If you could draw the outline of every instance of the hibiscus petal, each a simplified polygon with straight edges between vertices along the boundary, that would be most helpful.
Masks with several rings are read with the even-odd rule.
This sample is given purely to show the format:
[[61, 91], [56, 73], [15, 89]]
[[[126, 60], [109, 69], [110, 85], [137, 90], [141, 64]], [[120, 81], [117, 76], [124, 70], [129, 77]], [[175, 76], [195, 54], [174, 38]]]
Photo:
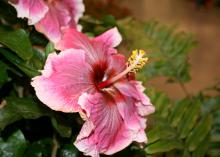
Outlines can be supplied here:
[[129, 97], [123, 96], [124, 99], [122, 101], [118, 101], [117, 104], [118, 109], [120, 113], [124, 120], [125, 126], [130, 129], [130, 133], [133, 140], [133, 141], [142, 142], [147, 142], [147, 138], [145, 132], [146, 124], [146, 120], [143, 116], [139, 114], [139, 111], [136, 105], [136, 100]]
[[35, 88], [36, 94], [40, 100], [44, 103], [49, 107], [54, 110], [65, 112], [75, 112], [79, 111], [79, 107], [77, 103], [79, 95], [84, 92], [89, 90], [92, 86], [88, 76], [90, 67], [85, 61], [85, 53], [81, 51], [77, 51], [71, 49], [64, 51], [59, 54], [58, 55], [54, 53], [49, 55], [46, 63], [45, 68], [42, 72], [42, 75], [37, 77], [33, 78], [32, 86]]
[[[65, 29], [64, 31], [64, 35], [63, 35], [61, 40], [55, 45], [57, 49], [61, 50], [65, 50], [71, 48], [79, 50], [84, 50], [82, 51], [86, 52], [86, 56], [87, 62], [91, 64], [105, 62], [107, 61], [108, 57], [107, 57], [112, 51], [112, 49], [109, 49], [109, 46], [102, 42], [92, 42], [87, 36], [80, 32], [74, 29]], [[110, 50], [111, 52], [109, 52]]]
[[[84, 93], [84, 94], [80, 96], [78, 103], [82, 109], [87, 113], [88, 119], [85, 123], [86, 126], [82, 128], [75, 142], [75, 146], [86, 155], [91, 155], [89, 156], [97, 157], [97, 153], [105, 154], [109, 155], [119, 151], [123, 149], [129, 145], [134, 140], [143, 142], [146, 140], [146, 136], [144, 132], [145, 128], [140, 120], [143, 118], [139, 116], [135, 107], [136, 107], [134, 103], [128, 103], [124, 101], [124, 103], [120, 102], [125, 99], [119, 99], [123, 96], [116, 92], [114, 98], [106, 93], [100, 94], [102, 93], [97, 93], [93, 95]], [[124, 115], [122, 115], [120, 110], [123, 110]], [[88, 126], [92, 126], [88, 130]], [[116, 106], [120, 104], [120, 107]], [[131, 120], [133, 122], [128, 122]], [[90, 133], [88, 136], [88, 131]], [[123, 107], [126, 106], [126, 108]]]
[[61, 28], [57, 15], [56, 10], [54, 8], [50, 8], [49, 10], [43, 19], [35, 25], [36, 30], [44, 34], [45, 34], [45, 37], [46, 35], [48, 39], [54, 43], [56, 43], [60, 40], [61, 36], [61, 31], [60, 26]]
[[103, 42], [109, 46], [111, 47], [115, 47], [119, 45], [122, 40], [122, 38], [117, 28], [115, 27], [107, 31], [93, 39], [93, 41], [99, 41]]
[[90, 39], [85, 35], [81, 33], [74, 29], [64, 29], [63, 31], [63, 35], [60, 41], [55, 45], [57, 49], [61, 50], [65, 50], [70, 48], [79, 49], [83, 50], [88, 53], [90, 51], [94, 51], [92, 45], [91, 47]]
[[141, 84], [141, 82], [135, 81], [127, 81], [123, 80], [125, 81], [121, 81], [114, 84], [115, 86], [122, 94], [135, 99], [139, 101], [135, 103], [138, 108], [139, 113], [141, 116], [145, 116], [150, 114], [154, 112], [155, 110], [154, 106], [151, 103], [149, 98], [143, 93], [144, 89], [144, 88]]
[[111, 73], [109, 74], [115, 75], [123, 71], [124, 69], [125, 71], [126, 65], [126, 60], [125, 56], [118, 54], [114, 54], [115, 55], [111, 55], [109, 58], [109, 64], [107, 73]]
[[15, 3], [11, 0], [10, 4], [14, 6], [17, 12], [17, 16], [23, 18], [28, 18], [28, 22], [30, 26], [31, 25], [35, 24], [41, 20], [45, 15], [48, 11], [48, 7], [47, 6], [44, 2], [43, 0], [18, 0], [17, 3]]
[[68, 6], [72, 8], [72, 16], [74, 17], [74, 21], [77, 23], [81, 17], [82, 17], [85, 10], [85, 7], [83, 3], [83, 0], [63, 0]]

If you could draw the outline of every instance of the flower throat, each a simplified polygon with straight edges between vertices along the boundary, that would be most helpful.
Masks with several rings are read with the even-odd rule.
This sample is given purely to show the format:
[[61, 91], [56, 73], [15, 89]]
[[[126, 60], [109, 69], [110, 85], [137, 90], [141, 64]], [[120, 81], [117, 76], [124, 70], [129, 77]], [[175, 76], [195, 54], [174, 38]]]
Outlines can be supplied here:
[[98, 84], [99, 89], [102, 89], [109, 86], [110, 85], [116, 82], [126, 75], [130, 72], [135, 72], [135, 73], [145, 65], [148, 60], [147, 56], [146, 58], [145, 56], [144, 58], [145, 52], [144, 50], [134, 50], [131, 55], [128, 60], [128, 66], [125, 70], [111, 78], [102, 82]]

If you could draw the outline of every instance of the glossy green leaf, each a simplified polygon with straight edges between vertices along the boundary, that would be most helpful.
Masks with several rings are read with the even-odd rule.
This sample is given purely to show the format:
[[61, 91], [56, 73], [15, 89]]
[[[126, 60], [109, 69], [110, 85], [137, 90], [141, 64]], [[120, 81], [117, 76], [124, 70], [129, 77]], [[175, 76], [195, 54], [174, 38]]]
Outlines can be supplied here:
[[48, 116], [49, 114], [49, 112], [44, 108], [35, 102], [33, 99], [29, 98], [22, 98], [12, 97], [8, 97], [6, 100], [6, 105], [1, 108], [0, 111], [0, 129], [3, 129], [8, 125], [23, 118], [28, 119], [36, 119], [42, 116]]
[[17, 114], [14, 114], [15, 112], [14, 108], [10, 105], [7, 105], [7, 104], [1, 108], [0, 111], [0, 130], [2, 130], [8, 125], [12, 123], [21, 119], [22, 119], [22, 116]]
[[49, 157], [51, 156], [52, 146], [52, 139], [50, 138], [45, 138], [44, 140], [44, 138], [40, 140], [33, 143], [29, 146], [25, 152], [24, 157]]
[[22, 157], [24, 153], [27, 146], [27, 143], [24, 136], [21, 131], [20, 132], [19, 130], [14, 133], [5, 141], [2, 139], [0, 139], [0, 156], [5, 157]]
[[23, 118], [28, 119], [36, 119], [42, 116], [47, 116], [51, 113], [49, 112], [48, 112], [46, 108], [45, 108], [41, 105], [37, 103], [31, 98], [22, 98], [12, 97], [8, 97], [6, 100], [8, 106], [9, 106], [13, 107], [14, 111], [15, 112], [11, 114], [13, 114], [17, 113], [17, 114], [22, 116]]
[[79, 152], [73, 144], [66, 144], [61, 148], [60, 153], [60, 155], [58, 156], [63, 157], [77, 157], [79, 153]]
[[41, 70], [42, 70], [45, 63], [45, 60], [46, 56], [45, 52], [44, 52], [39, 49], [33, 49], [33, 57], [25, 63], [25, 65], [32, 69]]
[[25, 60], [26, 60], [30, 59], [33, 55], [32, 47], [27, 34], [23, 29], [13, 30], [9, 30], [5, 29], [2, 27], [0, 27], [0, 43], [1, 43], [9, 48], [13, 51], [20, 57]]
[[55, 51], [54, 44], [50, 42], [48, 42], [47, 46], [46, 44], [45, 53], [46, 57], [51, 53]]
[[26, 74], [30, 77], [33, 77], [39, 75], [39, 71], [37, 71], [37, 69], [32, 68], [28, 65], [22, 60], [11, 52], [3, 48], [0, 48], [0, 53], [8, 60], [13, 64], [16, 66]]
[[7, 71], [8, 67], [6, 64], [0, 61], [0, 89], [4, 83], [6, 83], [9, 79]]

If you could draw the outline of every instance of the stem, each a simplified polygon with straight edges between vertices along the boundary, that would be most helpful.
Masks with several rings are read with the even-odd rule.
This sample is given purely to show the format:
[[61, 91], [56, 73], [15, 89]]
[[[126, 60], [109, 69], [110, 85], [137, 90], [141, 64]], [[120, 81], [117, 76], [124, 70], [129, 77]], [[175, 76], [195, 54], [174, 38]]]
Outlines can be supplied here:
[[55, 133], [54, 132], [53, 139], [53, 145], [52, 150], [51, 157], [56, 157], [57, 155], [57, 151], [59, 147], [59, 143], [56, 137]]
[[182, 83], [178, 78], [177, 80], [181, 88], [185, 94], [186, 96], [187, 97], [191, 99], [191, 96], [185, 86], [184, 83]]

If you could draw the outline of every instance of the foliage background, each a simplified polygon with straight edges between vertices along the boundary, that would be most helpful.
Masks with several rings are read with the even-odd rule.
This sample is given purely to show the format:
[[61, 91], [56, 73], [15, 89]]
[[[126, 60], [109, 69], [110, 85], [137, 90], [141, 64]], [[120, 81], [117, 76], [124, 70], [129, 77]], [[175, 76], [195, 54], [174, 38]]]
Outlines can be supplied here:
[[[175, 26], [167, 26], [155, 20], [146, 21], [142, 21], [132, 18], [129, 10], [117, 5], [116, 1], [110, 1], [103, 3], [102, 1], [90, 0], [85, 1], [87, 8], [87, 12], [80, 22], [83, 26], [83, 32], [87, 33], [91, 37], [99, 34], [112, 27], [117, 26], [122, 34], [124, 39], [123, 44], [119, 47], [120, 51], [126, 55], [133, 49], [140, 48], [148, 50], [150, 61], [148, 65], [138, 74], [137, 78], [145, 83], [160, 76], [166, 77], [168, 83], [178, 84], [186, 95], [182, 98], [177, 100], [172, 100], [164, 93], [158, 91], [161, 89], [147, 88], [146, 91], [156, 108], [156, 113], [149, 117], [148, 121], [149, 125], [146, 131], [149, 141], [147, 145], [141, 146], [135, 143], [113, 156], [158, 157], [204, 157], [202, 156], [216, 157], [220, 156], [220, 107], [219, 84], [214, 85], [210, 85], [209, 90], [216, 90], [219, 95], [213, 96], [205, 94], [205, 91], [201, 91], [194, 95], [187, 91], [185, 85], [190, 79], [190, 66], [188, 62], [188, 54], [197, 44], [194, 37], [191, 33], [179, 32]], [[7, 1], [0, 0], [0, 98], [1, 102], [0, 109], [0, 156], [5, 157], [42, 157], [53, 156], [66, 157], [83, 156], [72, 144], [82, 125], [82, 121], [77, 114], [64, 114], [59, 112], [55, 112], [46, 107], [36, 97], [33, 89], [30, 85], [31, 78], [39, 74], [38, 70], [42, 68], [46, 59], [48, 54], [53, 51], [53, 45], [41, 34], [35, 31], [34, 26], [28, 26], [26, 20], [16, 18], [16, 12], [13, 7], [7, 4]]]

